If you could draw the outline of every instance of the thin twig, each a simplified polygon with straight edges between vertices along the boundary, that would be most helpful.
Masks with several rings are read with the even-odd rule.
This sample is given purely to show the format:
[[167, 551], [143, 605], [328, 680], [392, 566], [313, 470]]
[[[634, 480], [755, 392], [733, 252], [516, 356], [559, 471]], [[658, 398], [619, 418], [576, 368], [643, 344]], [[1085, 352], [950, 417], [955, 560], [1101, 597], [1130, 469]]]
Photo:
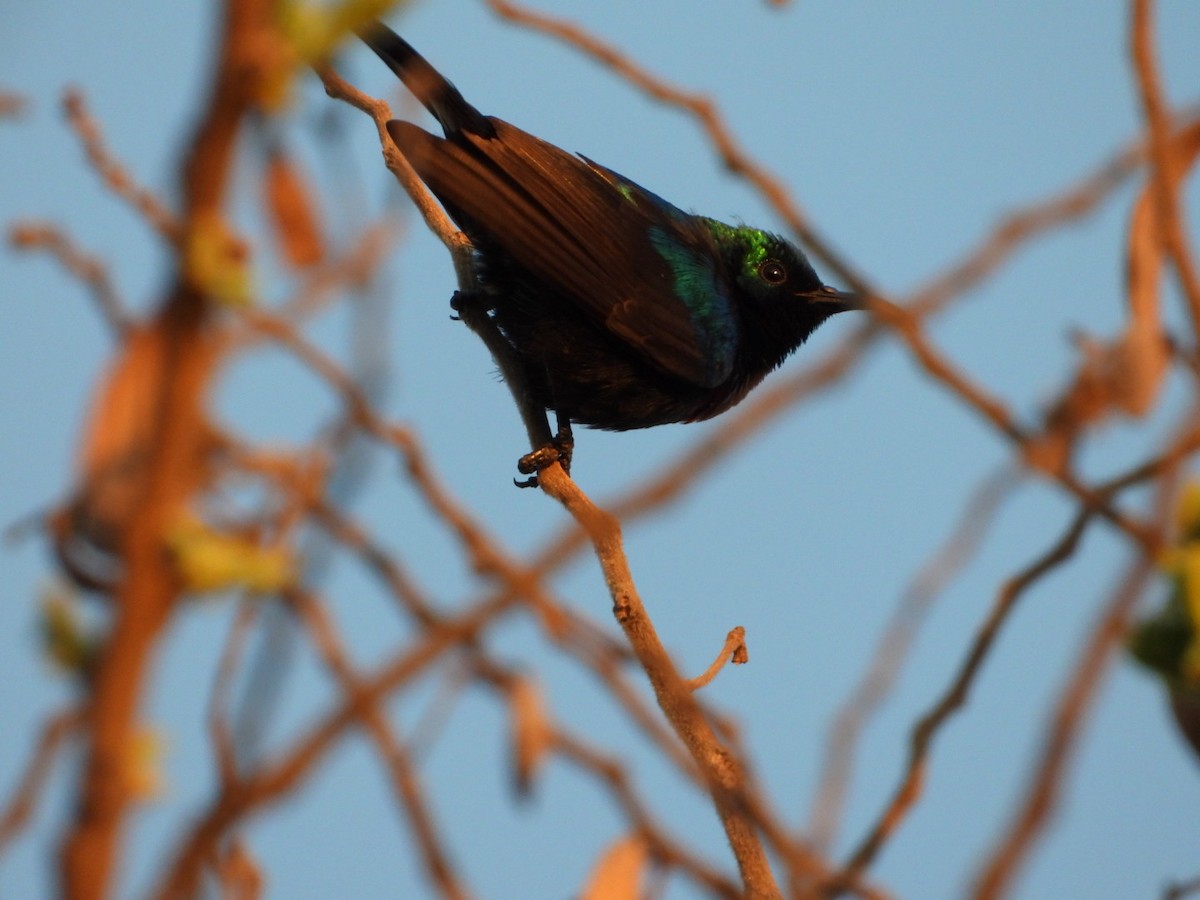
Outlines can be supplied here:
[[62, 267], [88, 287], [102, 316], [114, 334], [119, 337], [127, 331], [130, 321], [122, 302], [110, 281], [107, 269], [100, 259], [85, 252], [60, 228], [48, 223], [23, 222], [12, 225], [9, 232], [9, 243], [19, 250], [40, 250], [50, 253]]
[[[1153, 553], [1137, 552], [1103, 608], [1065, 684], [1043, 742], [1042, 755], [1021, 806], [979, 873], [971, 896], [979, 900], [996, 900], [1005, 895], [1056, 807], [1065, 772], [1079, 738], [1080, 727], [1100, 691], [1104, 675], [1128, 631], [1128, 619], [1154, 571], [1156, 559]], [[1159, 542], [1165, 542], [1170, 507], [1185, 460], [1195, 451], [1199, 434], [1200, 410], [1191, 409], [1165, 453], [1105, 486], [1113, 490], [1155, 478], [1154, 519], [1159, 525]]]
[[745, 629], [741, 626], [737, 626], [728, 633], [721, 650], [713, 662], [703, 674], [687, 680], [686, 684], [689, 690], [696, 691], [710, 683], [727, 663], [742, 664], [748, 662], [748, 655], [745, 643]]
[[1153, 0], [1134, 0], [1131, 30], [1131, 48], [1137, 85], [1148, 128], [1160, 239], [1163, 243], [1180, 279], [1196, 336], [1200, 336], [1200, 277], [1189, 249], [1179, 197], [1183, 176], [1171, 139], [1171, 123], [1164, 98], [1154, 51]]
[[1078, 662], [1073, 668], [1044, 741], [1043, 755], [1024, 804], [980, 875], [969, 896], [978, 900], [996, 900], [1004, 896], [1053, 809], [1083, 721], [1102, 687], [1103, 677], [1126, 633], [1129, 616], [1154, 571], [1153, 561], [1139, 552], [1118, 584], [1095, 625]]
[[504, 0], [486, 0], [488, 6], [501, 18], [553, 37], [589, 56], [656, 100], [684, 111], [694, 117], [712, 144], [725, 167], [733, 174], [748, 181], [787, 224], [792, 233], [810, 248], [814, 255], [860, 293], [876, 295], [865, 276], [834, 251], [830, 242], [817, 233], [798, 208], [784, 182], [755, 161], [736, 141], [717, 105], [708, 97], [683, 90], [655, 76], [619, 50], [589, 34], [569, 21], [535, 11]]
[[781, 897], [753, 817], [747, 815], [748, 797], [752, 790], [744, 765], [719, 741], [666, 652], [635, 587], [623, 549], [619, 520], [595, 506], [557, 465], [540, 473], [539, 482], [545, 491], [561, 503], [588, 532], [613, 600], [613, 612], [649, 679], [660, 707], [702, 772], [735, 856], [748, 898]]
[[719, 896], [734, 900], [743, 896], [741, 890], [726, 876], [716, 871], [701, 858], [691, 853], [681, 844], [668, 836], [662, 826], [656, 823], [633, 786], [631, 777], [619, 758], [606, 755], [591, 747], [581, 739], [558, 727], [553, 734], [553, 744], [557, 753], [603, 782], [622, 810], [633, 829], [648, 843], [656, 860], [666, 866], [677, 868], [688, 874], [698, 885]]
[[1186, 881], [1174, 883], [1168, 886], [1164, 891], [1162, 896], [1162, 900], [1179, 900], [1196, 895], [1200, 895], [1200, 876]]
[[[1005, 583], [986, 619], [977, 632], [967, 656], [949, 687], [914, 727], [910, 739], [909, 759], [899, 786], [874, 826], [853, 852], [840, 876], [826, 887], [833, 895], [846, 889], [846, 877], [858, 875], [869, 865], [920, 795], [928, 758], [934, 738], [946, 720], [965, 703], [970, 687], [1007, 619], [1023, 593], [1041, 578], [1072, 556], [1088, 524], [1118, 491], [1174, 471], [1181, 461], [1200, 449], [1200, 430], [1193, 426], [1184, 428], [1167, 451], [1088, 491], [1092, 501], [1081, 504], [1066, 532], [1047, 552]], [[1143, 558], [1154, 560], [1162, 545], [1163, 537], [1160, 527], [1138, 541]]]
[[139, 185], [124, 166], [117, 161], [106, 144], [99, 124], [88, 110], [83, 92], [78, 88], [70, 88], [63, 95], [63, 107], [68, 123], [79, 139], [88, 160], [107, 187], [116, 195], [128, 203], [163, 237], [171, 244], [179, 244], [182, 236], [181, 226], [175, 215], [166, 208], [151, 191]]
[[228, 634], [216, 670], [209, 700], [207, 717], [209, 734], [213, 749], [219, 781], [223, 785], [233, 784], [237, 776], [237, 761], [233, 737], [228, 724], [229, 699], [235, 674], [241, 659], [249, 632], [259, 613], [260, 605], [258, 598], [242, 600]]
[[917, 629], [926, 616], [929, 606], [949, 582], [974, 555], [988, 527], [1016, 482], [1015, 473], [1006, 467], [983, 481], [973, 493], [945, 543], [920, 571], [901, 597], [874, 653], [868, 671], [837, 713], [829, 732], [808, 831], [810, 840], [817, 851], [825, 853], [834, 842], [851, 773], [857, 739], [869, 718], [883, 703], [902, 666]]
[[[442, 896], [451, 900], [465, 900], [469, 893], [451, 862], [407, 749], [395, 735], [379, 703], [362, 703], [361, 708], [361, 725], [374, 743], [387, 769], [398, 806], [404, 811], [420, 852], [419, 856], [428, 878]], [[320, 603], [303, 591], [292, 591], [288, 599], [298, 613], [327, 667], [333, 674], [345, 696], [353, 701], [362, 696], [363, 682], [351, 665], [328, 617]]]
[[848, 880], [861, 874], [872, 862], [889, 837], [904, 819], [922, 792], [926, 768], [933, 742], [944, 722], [963, 706], [976, 676], [1016, 603], [1029, 587], [1072, 556], [1094, 514], [1093, 510], [1082, 508], [1076, 514], [1061, 538], [1041, 556], [1007, 581], [999, 593], [987, 617], [978, 630], [969, 650], [952, 682], [914, 727], [911, 734], [908, 760], [904, 772], [892, 798], [867, 834], [850, 855], [841, 874], [827, 886], [828, 895], [836, 895], [844, 891]]
[[922, 317], [938, 312], [950, 300], [973, 288], [1010, 258], [1016, 250], [1050, 230], [1075, 222], [1090, 214], [1134, 173], [1144, 165], [1147, 157], [1146, 141], [1139, 138], [1122, 149], [1076, 183], [1049, 198], [1006, 213], [977, 246], [927, 284], [914, 292], [907, 307], [915, 316]]
[[216, 794], [174, 851], [153, 896], [161, 898], [190, 898], [194, 895], [203, 864], [222, 835], [245, 817], [280, 800], [311, 775], [347, 730], [360, 724], [363, 710], [379, 703], [429, 670], [432, 663], [448, 652], [476, 640], [483, 631], [518, 606], [518, 597], [506, 596], [476, 606], [425, 631], [420, 640], [374, 670], [360, 676], [359, 685], [353, 696], [344, 696], [289, 746], [260, 768]]
[[26, 825], [33, 813], [38, 797], [44, 788], [59, 750], [68, 739], [79, 730], [84, 720], [84, 710], [74, 707], [50, 715], [43, 723], [40, 737], [24, 773], [17, 781], [17, 786], [7, 806], [0, 816], [0, 856]]

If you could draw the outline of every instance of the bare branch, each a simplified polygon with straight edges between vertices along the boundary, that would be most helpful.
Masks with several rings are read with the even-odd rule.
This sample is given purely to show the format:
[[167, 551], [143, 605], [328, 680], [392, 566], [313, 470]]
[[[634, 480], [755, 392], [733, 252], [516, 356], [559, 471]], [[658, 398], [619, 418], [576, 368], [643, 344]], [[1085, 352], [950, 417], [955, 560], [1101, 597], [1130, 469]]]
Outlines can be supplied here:
[[68, 738], [77, 733], [83, 723], [83, 710], [79, 708], [70, 708], [49, 716], [43, 724], [41, 734], [24, 774], [19, 778], [13, 795], [0, 817], [0, 856], [25, 827], [34, 811], [37, 800], [48, 779], [58, 752]]
[[783, 181], [773, 175], [755, 161], [737, 142], [716, 105], [709, 98], [680, 89], [653, 75], [615, 48], [604, 43], [568, 21], [531, 10], [505, 0], [487, 0], [487, 5], [500, 17], [536, 31], [549, 35], [589, 56], [656, 100], [684, 111], [695, 118], [729, 171], [749, 182], [787, 224], [790, 230], [847, 283], [863, 294], [878, 294], [869, 287], [866, 276], [835, 252], [829, 242], [820, 236], [799, 210]]
[[1005, 469], [984, 480], [972, 495], [945, 543], [918, 573], [904, 593], [884, 631], [866, 674], [839, 710], [829, 731], [817, 796], [811, 814], [809, 832], [813, 847], [824, 853], [833, 844], [853, 763], [854, 750], [859, 735], [869, 718], [883, 703], [903, 664], [908, 650], [931, 604], [950, 581], [973, 557], [986, 530], [1016, 482], [1013, 471]]
[[1132, 53], [1139, 92], [1148, 128], [1156, 198], [1157, 215], [1160, 237], [1180, 278], [1196, 334], [1200, 337], [1200, 277], [1187, 242], [1182, 210], [1179, 199], [1184, 169], [1183, 160], [1172, 145], [1170, 120], [1162, 93], [1153, 45], [1153, 0], [1134, 0], [1131, 33]]
[[[140, 701], [160, 635], [169, 620], [182, 585], [162, 542], [196, 488], [205, 482], [210, 433], [203, 403], [216, 361], [213, 342], [205, 326], [211, 308], [181, 259], [173, 282], [151, 322], [124, 343], [127, 356], [114, 377], [136, 374], [139, 366], [149, 367], [143, 389], [149, 401], [131, 411], [100, 407], [96, 416], [145, 416], [143, 421], [124, 424], [130, 434], [145, 437], [130, 479], [128, 518], [116, 524], [121, 576], [113, 591], [114, 620], [107, 645], [101, 653], [87, 706], [88, 749], [75, 816], [61, 847], [62, 892], [78, 900], [104, 897], [110, 888], [132, 792], [125, 773]], [[261, 36], [271, 30], [272, 5], [264, 0], [242, 0], [229, 4], [214, 92], [192, 140], [181, 178], [188, 230], [196, 220], [219, 215], [241, 121], [253, 106]], [[93, 422], [92, 440], [104, 433], [108, 419]]]
[[[1004, 896], [1057, 805], [1057, 800], [1082, 724], [1099, 693], [1105, 675], [1128, 632], [1129, 618], [1155, 570], [1156, 555], [1138, 552], [1127, 567], [1101, 611], [1063, 690], [1043, 742], [1043, 751], [1021, 807], [978, 875], [971, 896], [983, 900], [996, 900]], [[1182, 463], [1195, 450], [1200, 412], [1194, 408], [1188, 413], [1166, 453], [1107, 485], [1111, 490], [1151, 478], [1155, 478], [1155, 521], [1160, 523], [1160, 541], [1164, 541], [1171, 500], [1175, 496]]]
[[613, 612], [654, 688], [658, 703], [703, 774], [738, 863], [748, 898], [781, 897], [753, 819], [746, 812], [748, 793], [752, 790], [743, 765], [722, 745], [691, 696], [691, 692], [675, 668], [660, 640], [634, 585], [623, 548], [619, 521], [594, 505], [556, 465], [538, 475], [542, 489], [559, 501], [589, 533], [613, 601]]
[[59, 227], [46, 223], [25, 222], [15, 224], [9, 229], [9, 244], [20, 250], [41, 250], [50, 253], [66, 271], [81, 281], [89, 288], [102, 316], [115, 335], [119, 337], [124, 334], [129, 326], [129, 320], [122, 302], [110, 281], [107, 269], [101, 260], [84, 252]]
[[179, 244], [182, 235], [181, 227], [175, 216], [147, 189], [137, 184], [126, 168], [118, 162], [107, 147], [99, 124], [89, 112], [82, 89], [72, 87], [63, 96], [63, 107], [68, 123], [78, 138], [90, 163], [106, 186], [117, 196], [128, 203], [156, 231], [171, 244]]
[[1103, 677], [1127, 631], [1129, 617], [1154, 570], [1153, 561], [1138, 553], [1107, 603], [1062, 693], [1055, 716], [1046, 736], [1042, 757], [1024, 805], [978, 879], [969, 896], [982, 900], [995, 900], [1007, 894], [1007, 890], [1054, 807], [1082, 723], [1103, 684]]
[[[462, 900], [470, 895], [450, 861], [407, 749], [395, 735], [380, 706], [375, 703], [363, 703], [361, 707], [361, 724], [376, 746], [382, 759], [386, 764], [398, 805], [404, 811], [420, 852], [420, 857], [429, 880], [438, 890], [440, 895], [451, 900]], [[289, 600], [298, 612], [326, 665], [335, 676], [345, 696], [352, 701], [361, 696], [364, 690], [362, 680], [354, 671], [334, 631], [332, 623], [319, 603], [303, 592], [293, 592]]]
[[1094, 514], [1093, 510], [1084, 508], [1077, 512], [1064, 534], [1049, 550], [1006, 582], [987, 617], [978, 630], [967, 655], [952, 682], [935, 703], [920, 719], [911, 733], [909, 755], [903, 776], [892, 798], [867, 835], [852, 852], [839, 876], [828, 887], [829, 894], [841, 893], [850, 878], [856, 877], [872, 863], [881, 848], [905, 818], [921, 794], [932, 743], [942, 726], [965, 702], [974, 679], [1016, 603], [1029, 587], [1072, 556]]
[[712, 681], [727, 662], [742, 664], [748, 662], [748, 653], [745, 643], [745, 629], [741, 626], [737, 626], [728, 633], [721, 650], [714, 661], [705, 672], [698, 676], [687, 680], [686, 684], [689, 690], [695, 691], [704, 687]]

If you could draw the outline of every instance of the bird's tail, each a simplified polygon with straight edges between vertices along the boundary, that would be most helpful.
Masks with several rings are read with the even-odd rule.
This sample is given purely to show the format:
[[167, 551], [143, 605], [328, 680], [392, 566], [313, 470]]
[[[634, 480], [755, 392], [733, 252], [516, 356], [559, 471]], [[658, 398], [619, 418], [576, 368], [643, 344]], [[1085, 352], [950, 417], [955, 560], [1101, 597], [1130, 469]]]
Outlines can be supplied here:
[[459, 91], [411, 46], [388, 27], [377, 21], [358, 30], [358, 35], [388, 66], [422, 104], [429, 110], [442, 126], [448, 138], [460, 132], [468, 132], [484, 136], [493, 136], [494, 129], [490, 122], [463, 98]]

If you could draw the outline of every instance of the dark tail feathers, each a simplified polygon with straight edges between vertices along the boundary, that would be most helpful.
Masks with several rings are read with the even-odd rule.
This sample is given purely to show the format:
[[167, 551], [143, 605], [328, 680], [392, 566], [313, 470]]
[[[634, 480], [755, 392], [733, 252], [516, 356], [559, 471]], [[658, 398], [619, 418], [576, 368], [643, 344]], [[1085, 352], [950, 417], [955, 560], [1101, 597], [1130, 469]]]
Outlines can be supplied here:
[[494, 136], [494, 127], [478, 110], [465, 101], [460, 92], [412, 47], [388, 27], [377, 21], [358, 30], [358, 35], [388, 66], [423, 105], [429, 110], [442, 126], [448, 138], [460, 132], [467, 132], [486, 137]]

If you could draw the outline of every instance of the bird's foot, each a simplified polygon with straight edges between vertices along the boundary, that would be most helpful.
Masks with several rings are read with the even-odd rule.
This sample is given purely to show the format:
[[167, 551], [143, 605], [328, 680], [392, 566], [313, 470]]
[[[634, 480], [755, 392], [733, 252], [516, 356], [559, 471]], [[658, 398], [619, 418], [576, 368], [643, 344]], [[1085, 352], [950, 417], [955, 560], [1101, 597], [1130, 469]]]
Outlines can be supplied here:
[[518, 461], [517, 467], [521, 473], [531, 477], [522, 480], [514, 479], [514, 484], [521, 488], [530, 488], [537, 487], [539, 483], [537, 473], [557, 462], [562, 465], [565, 472], [569, 475], [574, 446], [573, 437], [569, 429], [560, 431], [551, 442], [521, 457]]
[[450, 305], [453, 312], [450, 319], [461, 322], [464, 310], [469, 308], [473, 310], [480, 309], [487, 310], [489, 303], [488, 299], [482, 291], [455, 291], [450, 300]]

